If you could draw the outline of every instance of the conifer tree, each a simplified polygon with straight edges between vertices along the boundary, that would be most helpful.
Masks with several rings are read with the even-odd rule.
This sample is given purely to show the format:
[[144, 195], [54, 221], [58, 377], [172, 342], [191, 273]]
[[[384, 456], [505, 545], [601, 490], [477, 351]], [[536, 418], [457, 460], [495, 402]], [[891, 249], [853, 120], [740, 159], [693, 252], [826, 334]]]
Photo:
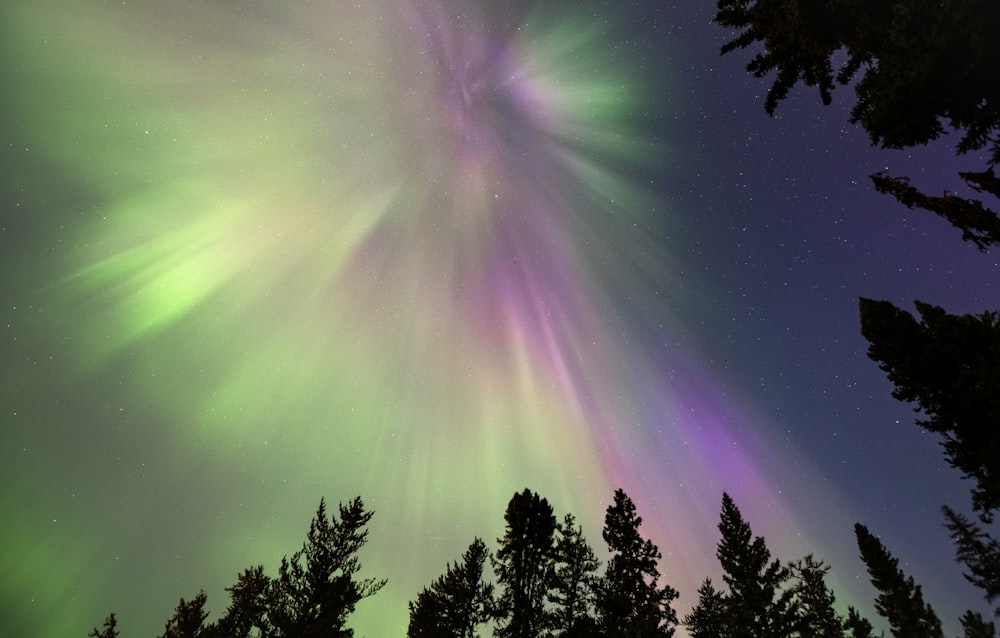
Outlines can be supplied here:
[[871, 534], [865, 526], [856, 523], [855, 531], [862, 560], [866, 565], [872, 583], [879, 593], [875, 605], [876, 611], [889, 622], [891, 632], [895, 638], [944, 638], [940, 621], [930, 604], [923, 602], [921, 587], [899, 569], [898, 562], [879, 540]]
[[226, 638], [248, 638], [256, 630], [258, 636], [270, 636], [273, 632], [268, 617], [268, 603], [272, 580], [264, 574], [263, 567], [258, 565], [247, 569], [239, 575], [237, 583], [226, 589], [230, 594], [231, 602], [226, 612], [218, 622], [220, 634]]
[[[946, 519], [946, 525], [956, 546], [957, 559], [965, 565], [968, 571], [964, 575], [973, 585], [982, 590], [987, 601], [992, 604], [1000, 597], [1000, 543], [990, 535], [963, 515], [944, 505], [943, 509]], [[1000, 614], [1000, 607], [996, 607], [995, 613]]]
[[862, 298], [860, 304], [862, 334], [869, 341], [868, 357], [878, 363], [895, 387], [892, 395], [899, 400], [916, 403], [924, 417], [917, 420], [918, 425], [941, 436], [941, 442], [949, 463], [975, 482], [972, 492], [974, 507], [986, 522], [992, 510], [1000, 507], [1000, 401], [1000, 313], [988, 312], [978, 315], [949, 315], [942, 308], [916, 301], [920, 320], [890, 303]]
[[793, 584], [790, 590], [793, 596], [794, 628], [799, 636], [817, 638], [843, 638], [844, 623], [834, 608], [835, 596], [826, 583], [825, 578], [830, 568], [821, 561], [817, 561], [811, 554], [801, 560], [791, 563], [789, 567]]
[[546, 634], [551, 624], [546, 602], [552, 583], [554, 568], [554, 542], [556, 519], [551, 506], [547, 500], [527, 489], [512, 496], [505, 514], [505, 536], [498, 540], [498, 547], [493, 564], [500, 591], [497, 601], [495, 634], [501, 638], [537, 638]]
[[553, 585], [549, 598], [553, 606], [552, 615], [553, 630], [556, 637], [577, 638], [592, 635], [596, 632], [596, 621], [593, 614], [597, 581], [596, 573], [601, 563], [583, 535], [582, 527], [577, 525], [575, 517], [568, 512], [557, 529], [558, 535], [555, 550], [556, 564]]
[[204, 622], [209, 614], [204, 608], [207, 598], [205, 592], [201, 591], [194, 599], [187, 601], [181, 598], [173, 616], [166, 624], [165, 631], [160, 638], [204, 638], [211, 635], [212, 628], [204, 626]]
[[643, 519], [637, 515], [634, 502], [619, 488], [615, 493], [613, 504], [607, 508], [603, 537], [612, 555], [607, 565], [598, 598], [599, 623], [603, 636], [637, 638], [669, 637], [673, 635], [677, 622], [677, 615], [671, 604], [678, 596], [678, 592], [668, 585], [660, 586], [657, 563], [662, 557], [656, 545], [638, 533]]
[[719, 527], [721, 539], [717, 547], [717, 556], [724, 571], [723, 579], [729, 590], [725, 599], [726, 623], [733, 638], [777, 638], [788, 634], [793, 619], [791, 613], [789, 595], [782, 590], [789, 577], [789, 571], [777, 560], [771, 560], [771, 555], [763, 537], [753, 537], [750, 527], [729, 495], [724, 493]]
[[117, 638], [119, 634], [117, 630], [117, 621], [115, 613], [111, 613], [106, 619], [102, 630], [98, 630], [95, 626], [93, 629], [88, 635], [89, 638]]
[[339, 518], [327, 517], [325, 501], [321, 501], [302, 548], [291, 557], [282, 559], [278, 577], [273, 581], [269, 603], [269, 618], [279, 638], [314, 638], [323, 637], [350, 638], [354, 631], [345, 624], [359, 601], [373, 595], [383, 587], [386, 581], [369, 578], [358, 580], [356, 576], [361, 567], [357, 554], [367, 541], [367, 525], [372, 516], [358, 497], [347, 503], [339, 505]]
[[855, 608], [849, 606], [848, 615], [844, 620], [845, 638], [875, 638], [874, 628], [870, 621], [860, 615]]
[[726, 613], [726, 599], [723, 593], [715, 589], [710, 579], [705, 579], [698, 590], [698, 602], [684, 618], [683, 622], [691, 638], [730, 638], [731, 634]]
[[493, 585], [483, 581], [483, 570], [490, 553], [481, 538], [476, 538], [462, 556], [462, 560], [454, 565], [448, 565], [446, 573], [432, 583], [429, 589], [425, 588], [409, 606], [410, 619], [407, 638], [475, 638], [477, 627], [489, 620], [492, 605]]
[[963, 630], [963, 638], [996, 638], [996, 633], [994, 623], [985, 621], [979, 613], [975, 613], [971, 611], [967, 611], [960, 620]]

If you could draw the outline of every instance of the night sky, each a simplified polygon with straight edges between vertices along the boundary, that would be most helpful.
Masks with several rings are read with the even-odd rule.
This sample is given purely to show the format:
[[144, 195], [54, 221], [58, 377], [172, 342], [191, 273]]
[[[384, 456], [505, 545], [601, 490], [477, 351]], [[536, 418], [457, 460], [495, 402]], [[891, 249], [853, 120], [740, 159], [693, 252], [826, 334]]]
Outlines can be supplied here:
[[986, 607], [956, 565], [938, 507], [968, 508], [968, 486], [946, 463], [935, 438], [913, 426], [913, 409], [892, 399], [890, 385], [866, 353], [856, 310], [859, 295], [910, 307], [916, 298], [961, 313], [1000, 308], [997, 258], [979, 253], [945, 222], [876, 194], [866, 175], [884, 168], [933, 193], [955, 186], [956, 168], [982, 169], [980, 158], [954, 158], [946, 142], [918, 152], [881, 152], [848, 120], [849, 89], [824, 108], [814, 90], [799, 88], [768, 118], [761, 103], [770, 83], [745, 74], [749, 53], [717, 54], [731, 34], [712, 24], [714, 1], [617, 2], [406, 0], [359, 2], [9, 0], [0, 5], [0, 513], [0, 636], [81, 637], [114, 610], [124, 636], [156, 636], [178, 601], [205, 589], [214, 620], [229, 602], [224, 590], [245, 567], [260, 563], [273, 575], [281, 558], [299, 549], [321, 496], [334, 504], [358, 495], [375, 511], [361, 576], [389, 578], [389, 585], [352, 616], [358, 637], [405, 636], [408, 602], [480, 535], [495, 549], [508, 499], [527, 486], [548, 498], [558, 514], [574, 512], [600, 554], [603, 513], [618, 486], [633, 497], [684, 615], [702, 579], [720, 574], [714, 554], [721, 495], [727, 490], [776, 556], [789, 561], [811, 552], [833, 565], [830, 582], [843, 605], [854, 604], [875, 620], [872, 589], [854, 545], [853, 523], [868, 524], [916, 579], [952, 634], [964, 609]]

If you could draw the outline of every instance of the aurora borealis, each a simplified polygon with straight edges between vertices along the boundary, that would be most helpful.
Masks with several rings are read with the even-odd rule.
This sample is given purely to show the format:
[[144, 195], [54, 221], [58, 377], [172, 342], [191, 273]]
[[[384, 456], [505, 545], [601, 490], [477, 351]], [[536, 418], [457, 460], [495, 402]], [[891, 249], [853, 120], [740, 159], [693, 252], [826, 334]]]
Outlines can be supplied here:
[[604, 509], [618, 486], [630, 493], [664, 557], [660, 570], [690, 607], [700, 580], [712, 574], [721, 491], [728, 491], [777, 555], [790, 560], [810, 551], [833, 565], [832, 583], [841, 600], [870, 611], [872, 593], [853, 545], [852, 524], [865, 521], [913, 573], [947, 624], [979, 601], [954, 566], [937, 510], [944, 501], [964, 508], [965, 488], [865, 355], [856, 320], [857, 296], [934, 302], [958, 313], [997, 307], [995, 261], [964, 246], [936, 221], [892, 210], [863, 182], [874, 169], [927, 167], [919, 158], [878, 152], [809, 94], [794, 98], [777, 120], [764, 117], [756, 85], [737, 60], [719, 59], [711, 3], [594, 3], [409, 0], [390, 2], [84, 2], [11, 0], [0, 7], [0, 100], [4, 121], [0, 264], [2, 383], [0, 635], [81, 636], [115, 610], [124, 636], [156, 635], [178, 600], [206, 590], [211, 611], [225, 609], [224, 590], [244, 567], [260, 563], [272, 574], [281, 556], [297, 550], [320, 497], [334, 503], [359, 495], [375, 513], [363, 573], [390, 582], [353, 617], [358, 636], [404, 636], [407, 603], [478, 535], [493, 546], [509, 496], [527, 485], [578, 518], [596, 549]]

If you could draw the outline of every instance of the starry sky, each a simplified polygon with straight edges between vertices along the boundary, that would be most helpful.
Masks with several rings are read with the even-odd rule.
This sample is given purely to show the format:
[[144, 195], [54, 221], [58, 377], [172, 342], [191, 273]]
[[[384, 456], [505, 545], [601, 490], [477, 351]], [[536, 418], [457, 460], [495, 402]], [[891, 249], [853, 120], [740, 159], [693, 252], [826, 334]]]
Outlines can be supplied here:
[[351, 618], [358, 636], [405, 636], [408, 603], [479, 535], [494, 549], [509, 497], [527, 486], [578, 518], [598, 550], [604, 511], [618, 486], [634, 499], [683, 615], [703, 577], [719, 575], [714, 555], [721, 495], [727, 490], [777, 557], [788, 560], [812, 552], [834, 566], [829, 579], [840, 600], [874, 616], [871, 589], [854, 545], [852, 524], [863, 521], [900, 559], [953, 633], [964, 609], [985, 607], [953, 561], [939, 506], [968, 507], [968, 489], [865, 353], [856, 314], [859, 295], [909, 306], [917, 298], [959, 313], [999, 308], [996, 258], [978, 252], [945, 223], [876, 195], [866, 176], [884, 168], [932, 192], [954, 187], [954, 170], [982, 168], [978, 157], [954, 158], [947, 141], [907, 153], [876, 150], [848, 120], [849, 92], [824, 109], [814, 91], [797, 89], [769, 119], [761, 106], [768, 84], [744, 73], [749, 54], [717, 55], [730, 34], [711, 23], [715, 3], [661, 0], [610, 2], [442, 0], [249, 2], [8, 0], [0, 8], [0, 375], [0, 635], [81, 636], [115, 610], [124, 636], [156, 636], [178, 601], [205, 589], [214, 620], [228, 603], [224, 590], [245, 567], [261, 563], [273, 574], [281, 557], [298, 549], [321, 496], [334, 503], [359, 495], [374, 512], [362, 575], [390, 581]]

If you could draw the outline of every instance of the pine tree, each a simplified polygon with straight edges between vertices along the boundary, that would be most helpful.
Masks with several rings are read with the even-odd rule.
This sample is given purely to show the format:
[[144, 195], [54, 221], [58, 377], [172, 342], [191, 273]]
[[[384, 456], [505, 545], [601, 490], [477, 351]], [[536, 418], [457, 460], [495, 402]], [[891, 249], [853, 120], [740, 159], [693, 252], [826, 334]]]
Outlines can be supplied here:
[[361, 567], [357, 554], [367, 541], [367, 525], [373, 514], [366, 509], [359, 497], [339, 506], [339, 518], [327, 517], [325, 501], [321, 501], [302, 548], [291, 557], [282, 559], [278, 578], [273, 581], [269, 603], [269, 618], [280, 638], [350, 638], [354, 631], [346, 626], [347, 619], [359, 601], [377, 593], [387, 581], [368, 578], [359, 581], [355, 577]]
[[862, 560], [866, 565], [872, 583], [879, 593], [875, 605], [876, 611], [889, 622], [891, 633], [897, 638], [944, 638], [940, 621], [932, 607], [923, 601], [921, 587], [899, 569], [898, 562], [877, 538], [872, 535], [865, 526], [856, 523], [855, 531]]
[[[945, 505], [943, 511], [946, 518], [946, 525], [956, 546], [957, 559], [965, 565], [968, 571], [963, 576], [983, 592], [987, 602], [992, 603], [1000, 597], [1000, 543], [963, 515], [954, 511]], [[1000, 606], [995, 611], [1000, 615]]]
[[976, 482], [972, 491], [974, 507], [988, 521], [991, 511], [1000, 507], [1000, 437], [995, 433], [1000, 432], [1000, 313], [988, 312], [978, 315], [949, 315], [941, 308], [917, 301], [920, 322], [910, 314], [887, 302], [861, 298], [860, 303], [862, 334], [869, 341], [868, 357], [878, 363], [895, 387], [892, 395], [899, 400], [916, 403], [926, 418], [916, 420], [918, 425], [940, 435], [948, 462]]
[[874, 632], [874, 628], [870, 621], [860, 615], [854, 607], [848, 607], [848, 616], [844, 620], [845, 638], [875, 638]]
[[603, 537], [612, 555], [608, 563], [598, 598], [599, 619], [602, 635], [612, 637], [647, 638], [672, 636], [677, 624], [677, 615], [670, 603], [678, 597], [678, 592], [667, 584], [660, 588], [657, 563], [662, 557], [656, 545], [640, 536], [639, 529], [643, 519], [636, 514], [635, 505], [622, 489], [617, 489], [614, 495], [614, 503], [607, 508]]
[[209, 613], [203, 609], [207, 599], [205, 592], [201, 591], [191, 602], [181, 598], [173, 616], [167, 623], [161, 638], [203, 638], [211, 634], [212, 629], [205, 627], [204, 623]]
[[729, 591], [725, 599], [727, 625], [733, 638], [775, 638], [788, 635], [792, 621], [789, 596], [782, 589], [789, 577], [789, 571], [776, 560], [771, 561], [771, 555], [763, 537], [753, 537], [750, 527], [729, 495], [724, 493], [719, 528], [722, 537], [717, 547], [717, 555], [724, 572], [723, 579]]
[[218, 622], [220, 634], [226, 638], [248, 638], [255, 629], [261, 637], [271, 635], [273, 630], [268, 619], [268, 605], [271, 581], [264, 573], [262, 565], [246, 569], [239, 575], [237, 583], [226, 589], [230, 594], [231, 602], [225, 614]]
[[725, 595], [721, 592], [716, 590], [710, 579], [705, 579], [698, 590], [698, 602], [695, 606], [685, 617], [683, 621], [691, 638], [728, 638], [732, 635], [727, 616], [727, 603]]
[[448, 565], [446, 573], [432, 583], [429, 589], [425, 588], [409, 606], [410, 617], [408, 638], [475, 638], [477, 627], [489, 620], [492, 607], [493, 585], [483, 581], [483, 570], [490, 553], [481, 538], [476, 538], [463, 555], [460, 564]]
[[593, 610], [597, 580], [596, 573], [600, 564], [594, 551], [587, 542], [573, 515], [567, 513], [557, 530], [558, 536], [555, 549], [556, 564], [553, 585], [549, 598], [553, 606], [552, 619], [554, 632], [556, 637], [577, 638], [592, 635], [596, 632], [596, 621], [593, 615]]
[[552, 584], [554, 568], [554, 541], [556, 519], [551, 506], [546, 499], [526, 489], [512, 497], [505, 514], [506, 527], [504, 537], [498, 540], [498, 547], [493, 564], [500, 590], [497, 602], [497, 626], [494, 634], [501, 638], [537, 638], [546, 634], [550, 626], [550, 617], [546, 608], [546, 601]]
[[89, 638], [117, 638], [119, 634], [117, 630], [117, 621], [115, 613], [111, 613], [106, 619], [102, 630], [99, 630], [95, 627], [88, 635]]
[[963, 638], [996, 638], [995, 623], [984, 621], [981, 614], [967, 611], [960, 620], [963, 630]]
[[793, 562], [789, 567], [793, 584], [790, 590], [793, 597], [794, 627], [799, 636], [813, 638], [843, 638], [844, 623], [834, 608], [835, 596], [824, 580], [830, 567], [817, 560], [810, 554], [800, 561]]

